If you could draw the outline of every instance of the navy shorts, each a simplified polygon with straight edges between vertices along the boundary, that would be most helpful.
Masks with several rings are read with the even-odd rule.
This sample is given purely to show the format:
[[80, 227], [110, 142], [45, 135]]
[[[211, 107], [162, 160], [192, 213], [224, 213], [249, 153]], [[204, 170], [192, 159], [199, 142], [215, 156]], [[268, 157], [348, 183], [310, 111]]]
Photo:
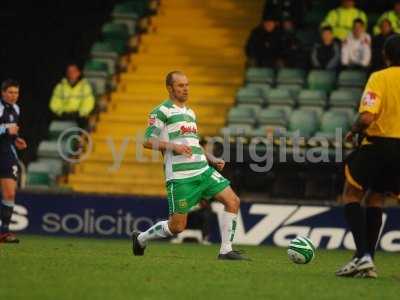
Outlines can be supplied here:
[[18, 162], [14, 155], [10, 154], [0, 153], [0, 177], [1, 179], [5, 179], [7, 178], [17, 180], [18, 178], [19, 170], [18, 166]]

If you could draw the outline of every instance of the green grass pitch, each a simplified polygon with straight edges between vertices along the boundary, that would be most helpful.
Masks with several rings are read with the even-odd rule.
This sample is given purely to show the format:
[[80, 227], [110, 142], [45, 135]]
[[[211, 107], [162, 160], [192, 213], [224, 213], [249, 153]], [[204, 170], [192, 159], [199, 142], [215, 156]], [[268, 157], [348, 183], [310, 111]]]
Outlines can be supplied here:
[[134, 257], [131, 253], [131, 243], [127, 240], [109, 240], [74, 238], [54, 238], [34, 236], [21, 236], [22, 243], [18, 245], [0, 245], [0, 299], [8, 300], [21, 299], [49, 299], [53, 300], [76, 299], [109, 299], [113, 300], [144, 299], [305, 299], [400, 299], [400, 258], [398, 254], [378, 253], [376, 262], [379, 269], [379, 278], [375, 280], [370, 279], [336, 278], [333, 274], [336, 268], [348, 260], [352, 254], [347, 251], [318, 251], [315, 260], [308, 265], [296, 265], [287, 260], [286, 249], [271, 247], [236, 247], [244, 250], [253, 261], [247, 262], [216, 261], [218, 246], [203, 246], [192, 244], [174, 245], [167, 243], [152, 243], [144, 257]]

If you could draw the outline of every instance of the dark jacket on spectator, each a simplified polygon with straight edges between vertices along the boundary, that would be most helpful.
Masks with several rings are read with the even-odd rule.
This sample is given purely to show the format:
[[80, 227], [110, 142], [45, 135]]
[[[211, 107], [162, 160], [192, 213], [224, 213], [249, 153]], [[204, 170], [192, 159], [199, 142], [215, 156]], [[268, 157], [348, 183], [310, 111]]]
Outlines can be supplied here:
[[341, 60], [341, 49], [340, 42], [335, 40], [331, 45], [325, 45], [321, 42], [314, 45], [311, 54], [311, 63], [313, 68], [331, 70], [335, 70], [340, 66]]
[[280, 56], [282, 63], [284, 67], [295, 68], [305, 68], [307, 59], [304, 59], [304, 52], [301, 41], [297, 37], [295, 31], [286, 31], [282, 30], [280, 34], [281, 40], [281, 45]]
[[247, 57], [254, 62], [256, 66], [270, 67], [274, 67], [277, 59], [279, 55], [280, 45], [281, 39], [278, 31], [269, 32], [265, 31], [261, 26], [252, 30], [245, 49]]
[[372, 52], [371, 69], [372, 71], [376, 71], [381, 69], [385, 67], [385, 64], [383, 58], [382, 52], [384, 44], [387, 38], [391, 36], [394, 32], [391, 33], [386, 35], [380, 34], [373, 37], [372, 42]]

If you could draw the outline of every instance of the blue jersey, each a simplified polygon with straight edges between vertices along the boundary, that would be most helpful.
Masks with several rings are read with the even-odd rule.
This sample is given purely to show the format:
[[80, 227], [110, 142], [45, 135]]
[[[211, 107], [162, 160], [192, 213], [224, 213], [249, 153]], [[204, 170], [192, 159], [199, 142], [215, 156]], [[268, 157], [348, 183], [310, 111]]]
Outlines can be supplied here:
[[14, 159], [18, 159], [17, 154], [15, 147], [15, 142], [16, 136], [13, 136], [8, 133], [8, 128], [12, 125], [17, 125], [19, 118], [20, 111], [18, 105], [14, 104], [10, 104], [1, 99], [0, 100], [0, 159], [0, 164], [3, 158], [10, 159], [14, 156]]

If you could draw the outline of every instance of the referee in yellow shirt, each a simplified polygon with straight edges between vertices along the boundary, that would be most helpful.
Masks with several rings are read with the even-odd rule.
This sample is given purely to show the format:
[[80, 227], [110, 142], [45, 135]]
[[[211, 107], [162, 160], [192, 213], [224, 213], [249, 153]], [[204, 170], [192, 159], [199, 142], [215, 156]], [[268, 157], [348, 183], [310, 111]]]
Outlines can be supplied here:
[[[353, 259], [336, 272], [337, 276], [365, 277], [376, 278], [377, 274], [373, 259], [382, 223], [382, 209], [384, 196], [388, 193], [400, 194], [400, 188], [400, 57], [400, 35], [396, 34], [389, 38], [384, 45], [384, 58], [389, 68], [371, 74], [362, 97], [359, 109], [359, 117], [346, 137], [347, 141], [353, 141], [358, 135], [359, 147], [348, 158], [345, 165], [345, 185], [343, 195], [343, 200], [345, 204], [345, 218], [352, 233], [357, 250]], [[367, 207], [365, 211], [361, 206], [360, 202], [365, 198]]]

